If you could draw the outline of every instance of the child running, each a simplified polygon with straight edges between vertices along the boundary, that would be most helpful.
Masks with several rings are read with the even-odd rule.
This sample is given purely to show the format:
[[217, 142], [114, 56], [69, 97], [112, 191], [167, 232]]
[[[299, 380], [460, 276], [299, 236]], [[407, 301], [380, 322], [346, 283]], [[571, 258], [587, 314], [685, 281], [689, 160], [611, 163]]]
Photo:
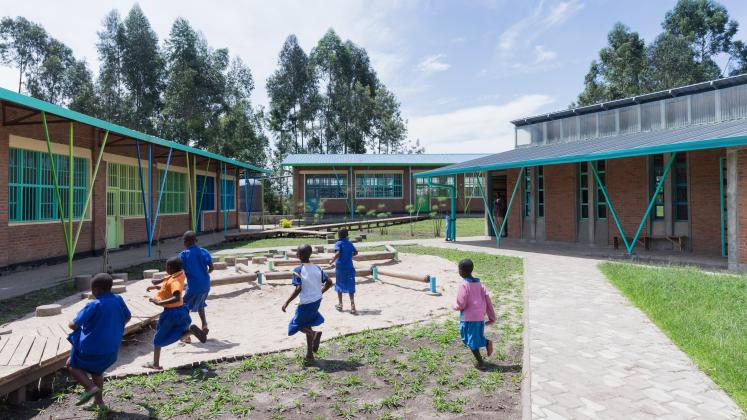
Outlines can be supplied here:
[[111, 292], [113, 281], [111, 276], [105, 273], [101, 273], [94, 276], [91, 281], [91, 291], [94, 299], [78, 312], [74, 319], [70, 322], [69, 326], [73, 331], [68, 337], [72, 347], [67, 366], [71, 374], [85, 389], [75, 405], [82, 405], [88, 402], [91, 398], [95, 397], [94, 404], [103, 406], [103, 372], [117, 360], [117, 356], [126, 324], [131, 319], [131, 314], [124, 301], [121, 297]]
[[149, 291], [158, 289], [155, 299], [150, 297], [149, 301], [164, 308], [157, 323], [153, 344], [154, 345], [153, 362], [145, 364], [143, 367], [156, 370], [162, 370], [160, 363], [160, 356], [161, 348], [189, 336], [192, 332], [202, 343], [206, 342], [206, 336], [203, 330], [192, 324], [188, 308], [184, 303], [182, 296], [185, 280], [185, 276], [182, 270], [182, 260], [178, 257], [171, 257], [166, 264], [166, 270], [168, 274], [162, 281], [160, 286], [151, 286], [146, 289]]
[[335, 285], [335, 290], [338, 295], [338, 304], [334, 307], [339, 311], [343, 311], [343, 293], [349, 294], [351, 305], [351, 314], [356, 315], [357, 313], [354, 300], [355, 288], [355, 269], [353, 265], [353, 257], [359, 253], [353, 243], [349, 241], [347, 229], [343, 228], [338, 231], [339, 238], [334, 247], [335, 251], [335, 255], [330, 262], [330, 266], [335, 265], [336, 274]]
[[307, 335], [307, 353], [305, 357], [307, 361], [314, 361], [314, 353], [318, 352], [322, 333], [311, 328], [320, 325], [325, 321], [319, 310], [323, 294], [331, 287], [332, 283], [326, 274], [318, 265], [310, 264], [310, 257], [312, 253], [311, 245], [300, 245], [297, 250], [297, 256], [302, 264], [293, 270], [292, 283], [296, 288], [282, 307], [282, 311], [285, 312], [289, 304], [300, 295], [299, 302], [294, 316], [288, 325], [288, 336], [293, 335], [300, 331]]
[[[206, 336], [209, 331], [206, 319], [205, 309], [207, 305], [206, 300], [210, 290], [210, 274], [213, 270], [213, 264], [211, 256], [207, 250], [196, 245], [197, 241], [197, 237], [195, 231], [187, 231], [183, 235], [184, 250], [178, 255], [181, 259], [186, 277], [187, 284], [183, 299], [185, 304], [191, 312], [198, 312], [201, 320], [202, 330]], [[189, 336], [184, 341], [189, 343]]]
[[[459, 264], [459, 274], [465, 280], [458, 288], [456, 302], [452, 309], [460, 311], [460, 335], [463, 343], [470, 348], [476, 360], [476, 367], [481, 369], [485, 366], [480, 351], [480, 347], [486, 347], [487, 357], [493, 353], [493, 342], [485, 338], [484, 331], [485, 326], [495, 323], [496, 317], [489, 294], [480, 282], [480, 279], [472, 276], [474, 266], [471, 259], [463, 259]], [[488, 322], [484, 321], [486, 314], [488, 318]]]

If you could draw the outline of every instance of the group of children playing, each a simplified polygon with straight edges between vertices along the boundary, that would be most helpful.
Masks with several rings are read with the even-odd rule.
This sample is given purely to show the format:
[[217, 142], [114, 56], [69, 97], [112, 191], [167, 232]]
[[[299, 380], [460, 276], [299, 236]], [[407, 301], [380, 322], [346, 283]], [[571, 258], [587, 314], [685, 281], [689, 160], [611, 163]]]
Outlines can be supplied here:
[[[202, 344], [206, 342], [209, 331], [205, 313], [206, 301], [210, 288], [210, 274], [213, 270], [213, 262], [208, 251], [198, 246], [196, 232], [188, 231], [183, 235], [184, 251], [166, 261], [166, 277], [153, 281], [148, 291], [157, 290], [155, 297], [148, 300], [164, 308], [157, 322], [153, 345], [153, 362], [147, 363], [144, 368], [160, 370], [160, 348], [178, 342], [189, 343], [193, 334]], [[96, 405], [103, 405], [103, 372], [115, 363], [126, 325], [132, 316], [123, 299], [111, 292], [113, 281], [109, 274], [101, 273], [94, 276], [91, 281], [92, 300], [78, 313], [68, 326], [74, 331], [67, 337], [73, 346], [67, 366], [71, 374], [85, 389], [76, 403], [81, 406], [93, 398]], [[283, 312], [298, 297], [299, 303], [288, 327], [288, 336], [301, 332], [306, 335], [307, 348], [306, 359], [311, 362], [320, 345], [322, 332], [313, 330], [325, 321], [319, 310], [323, 293], [332, 287], [332, 281], [321, 267], [310, 262], [312, 251], [311, 245], [300, 245], [297, 250], [297, 256], [301, 264], [293, 269], [292, 283], [296, 288], [281, 308]], [[484, 327], [495, 322], [496, 318], [489, 295], [478, 278], [472, 277], [473, 263], [467, 258], [459, 263], [459, 274], [465, 281], [459, 286], [453, 310], [460, 311], [460, 335], [464, 344], [472, 350], [478, 368], [485, 366], [479, 349], [485, 347], [490, 357], [494, 344], [485, 338]], [[356, 314], [354, 298], [355, 290], [355, 270], [352, 259], [357, 253], [355, 246], [349, 241], [347, 229], [339, 229], [334, 256], [329, 264], [335, 266], [335, 288], [338, 295], [338, 304], [334, 307], [340, 312], [343, 308], [343, 294], [349, 294], [352, 314]], [[201, 322], [201, 327], [191, 323], [190, 312], [198, 312]]]

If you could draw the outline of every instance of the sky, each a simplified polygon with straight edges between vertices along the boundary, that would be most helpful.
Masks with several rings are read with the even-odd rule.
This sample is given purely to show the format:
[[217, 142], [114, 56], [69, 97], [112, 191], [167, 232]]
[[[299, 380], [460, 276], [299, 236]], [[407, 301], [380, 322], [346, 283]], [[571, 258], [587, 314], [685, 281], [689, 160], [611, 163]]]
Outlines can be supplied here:
[[[583, 78], [599, 50], [606, 45], [606, 37], [615, 22], [621, 21], [650, 43], [660, 32], [664, 14], [674, 6], [675, 0], [341, 0], [192, 1], [140, 0], [140, 5], [161, 40], [166, 38], [175, 19], [182, 16], [203, 33], [213, 48], [227, 48], [250, 67], [255, 80], [254, 103], [265, 106], [269, 103], [264, 84], [276, 67], [278, 54], [286, 37], [293, 32], [307, 53], [329, 28], [367, 50], [380, 79], [400, 99], [411, 139], [419, 139], [427, 153], [495, 153], [513, 148], [513, 119], [567, 108], [583, 88]], [[113, 8], [125, 15], [135, 2], [131, 0], [28, 0], [2, 3], [2, 16], [23, 16], [44, 26], [51, 35], [71, 47], [78, 58], [85, 58], [94, 72], [99, 69], [95, 43], [103, 18]], [[720, 0], [733, 18], [747, 27], [747, 0]], [[17, 89], [17, 74], [13, 69], [0, 67], [0, 86], [13, 90]], [[736, 38], [747, 40], [747, 29], [741, 29]]]

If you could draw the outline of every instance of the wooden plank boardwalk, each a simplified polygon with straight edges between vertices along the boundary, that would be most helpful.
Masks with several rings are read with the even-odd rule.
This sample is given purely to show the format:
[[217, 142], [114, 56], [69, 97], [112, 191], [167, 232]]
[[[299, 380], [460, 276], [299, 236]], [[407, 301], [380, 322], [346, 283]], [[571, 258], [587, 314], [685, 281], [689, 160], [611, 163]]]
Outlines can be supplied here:
[[[0, 335], [0, 396], [18, 391], [22, 400], [26, 385], [36, 382], [43, 377], [63, 368], [70, 354], [71, 346], [67, 339], [70, 330], [67, 325], [77, 311], [85, 305], [85, 300], [68, 305], [63, 313], [55, 316], [39, 318], [32, 317], [11, 322], [4, 327], [12, 330], [10, 334]], [[146, 304], [140, 290], [129, 291], [122, 295], [133, 316], [125, 328], [125, 336], [134, 333], [155, 320], [161, 312], [161, 307]]]
[[226, 241], [243, 241], [283, 237], [299, 237], [308, 236], [324, 238], [329, 234], [333, 233], [342, 228], [346, 228], [349, 230], [359, 230], [383, 227], [409, 223], [427, 219], [431, 216], [427, 215], [417, 215], [415, 216], [407, 216], [388, 218], [353, 221], [336, 223], [304, 226], [302, 229], [272, 229], [260, 231], [240, 232], [230, 233], [225, 236]]

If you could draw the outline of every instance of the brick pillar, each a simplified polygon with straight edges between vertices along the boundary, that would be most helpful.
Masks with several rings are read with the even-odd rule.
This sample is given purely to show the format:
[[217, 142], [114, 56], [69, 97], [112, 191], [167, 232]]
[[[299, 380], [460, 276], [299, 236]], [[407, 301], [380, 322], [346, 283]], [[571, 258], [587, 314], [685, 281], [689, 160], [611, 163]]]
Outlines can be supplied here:
[[728, 220], [728, 267], [732, 270], [744, 270], [747, 265], [747, 256], [745, 246], [745, 232], [747, 232], [746, 220], [742, 220], [747, 211], [747, 176], [747, 149], [741, 148], [728, 148], [727, 153], [727, 198]]
[[5, 246], [0, 247], [0, 267], [8, 266], [8, 250], [13, 246], [8, 241], [8, 222], [9, 218], [8, 207], [8, 171], [9, 149], [9, 134], [4, 128], [0, 128], [0, 180], [2, 180], [2, 187], [0, 187], [0, 243], [5, 244]]

